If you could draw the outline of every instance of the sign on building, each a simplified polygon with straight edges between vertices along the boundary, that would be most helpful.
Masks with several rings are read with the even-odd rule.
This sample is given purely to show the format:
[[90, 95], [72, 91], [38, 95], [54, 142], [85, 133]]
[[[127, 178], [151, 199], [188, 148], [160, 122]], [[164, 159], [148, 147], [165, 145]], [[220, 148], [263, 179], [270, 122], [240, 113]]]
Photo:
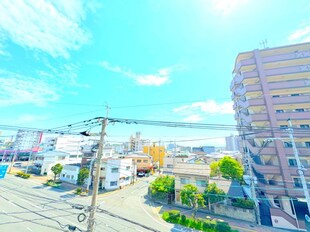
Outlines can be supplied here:
[[0, 165], [0, 179], [3, 179], [5, 177], [8, 167], [8, 165]]

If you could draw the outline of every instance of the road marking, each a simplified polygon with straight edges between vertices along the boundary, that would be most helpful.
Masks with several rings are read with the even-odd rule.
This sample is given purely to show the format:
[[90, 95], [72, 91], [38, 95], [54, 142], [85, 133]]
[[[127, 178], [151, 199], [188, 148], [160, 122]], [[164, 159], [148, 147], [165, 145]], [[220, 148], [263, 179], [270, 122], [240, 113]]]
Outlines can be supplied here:
[[27, 230], [32, 231], [34, 231], [28, 227], [26, 227]]
[[4, 210], [1, 211], [6, 214], [8, 213]]
[[16, 204], [10, 201], [8, 201], [8, 203], [14, 206], [18, 206]]

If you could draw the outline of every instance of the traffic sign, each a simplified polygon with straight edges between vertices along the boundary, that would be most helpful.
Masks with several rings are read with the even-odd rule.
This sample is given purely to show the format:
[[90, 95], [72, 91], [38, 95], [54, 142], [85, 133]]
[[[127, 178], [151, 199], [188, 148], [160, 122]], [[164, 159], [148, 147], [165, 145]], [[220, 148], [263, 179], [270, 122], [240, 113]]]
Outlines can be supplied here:
[[8, 165], [0, 165], [0, 179], [3, 179], [5, 177], [8, 167]]

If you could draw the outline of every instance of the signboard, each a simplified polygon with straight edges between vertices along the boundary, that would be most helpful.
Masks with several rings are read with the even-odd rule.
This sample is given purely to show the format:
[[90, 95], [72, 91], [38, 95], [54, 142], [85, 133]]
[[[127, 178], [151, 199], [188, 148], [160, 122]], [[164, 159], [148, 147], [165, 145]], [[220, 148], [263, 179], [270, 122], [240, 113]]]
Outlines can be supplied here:
[[8, 165], [0, 165], [0, 179], [3, 179], [5, 177], [8, 167]]

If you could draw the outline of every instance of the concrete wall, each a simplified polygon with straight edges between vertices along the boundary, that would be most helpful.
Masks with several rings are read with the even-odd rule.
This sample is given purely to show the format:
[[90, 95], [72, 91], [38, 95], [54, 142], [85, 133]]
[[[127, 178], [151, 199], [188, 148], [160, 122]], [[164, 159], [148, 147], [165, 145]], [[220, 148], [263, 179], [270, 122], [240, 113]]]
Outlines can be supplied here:
[[214, 213], [220, 215], [226, 216], [228, 217], [242, 220], [255, 223], [256, 219], [255, 218], [255, 214], [254, 210], [250, 209], [244, 209], [231, 206], [224, 205], [220, 204], [217, 204], [212, 206], [213, 210]]

